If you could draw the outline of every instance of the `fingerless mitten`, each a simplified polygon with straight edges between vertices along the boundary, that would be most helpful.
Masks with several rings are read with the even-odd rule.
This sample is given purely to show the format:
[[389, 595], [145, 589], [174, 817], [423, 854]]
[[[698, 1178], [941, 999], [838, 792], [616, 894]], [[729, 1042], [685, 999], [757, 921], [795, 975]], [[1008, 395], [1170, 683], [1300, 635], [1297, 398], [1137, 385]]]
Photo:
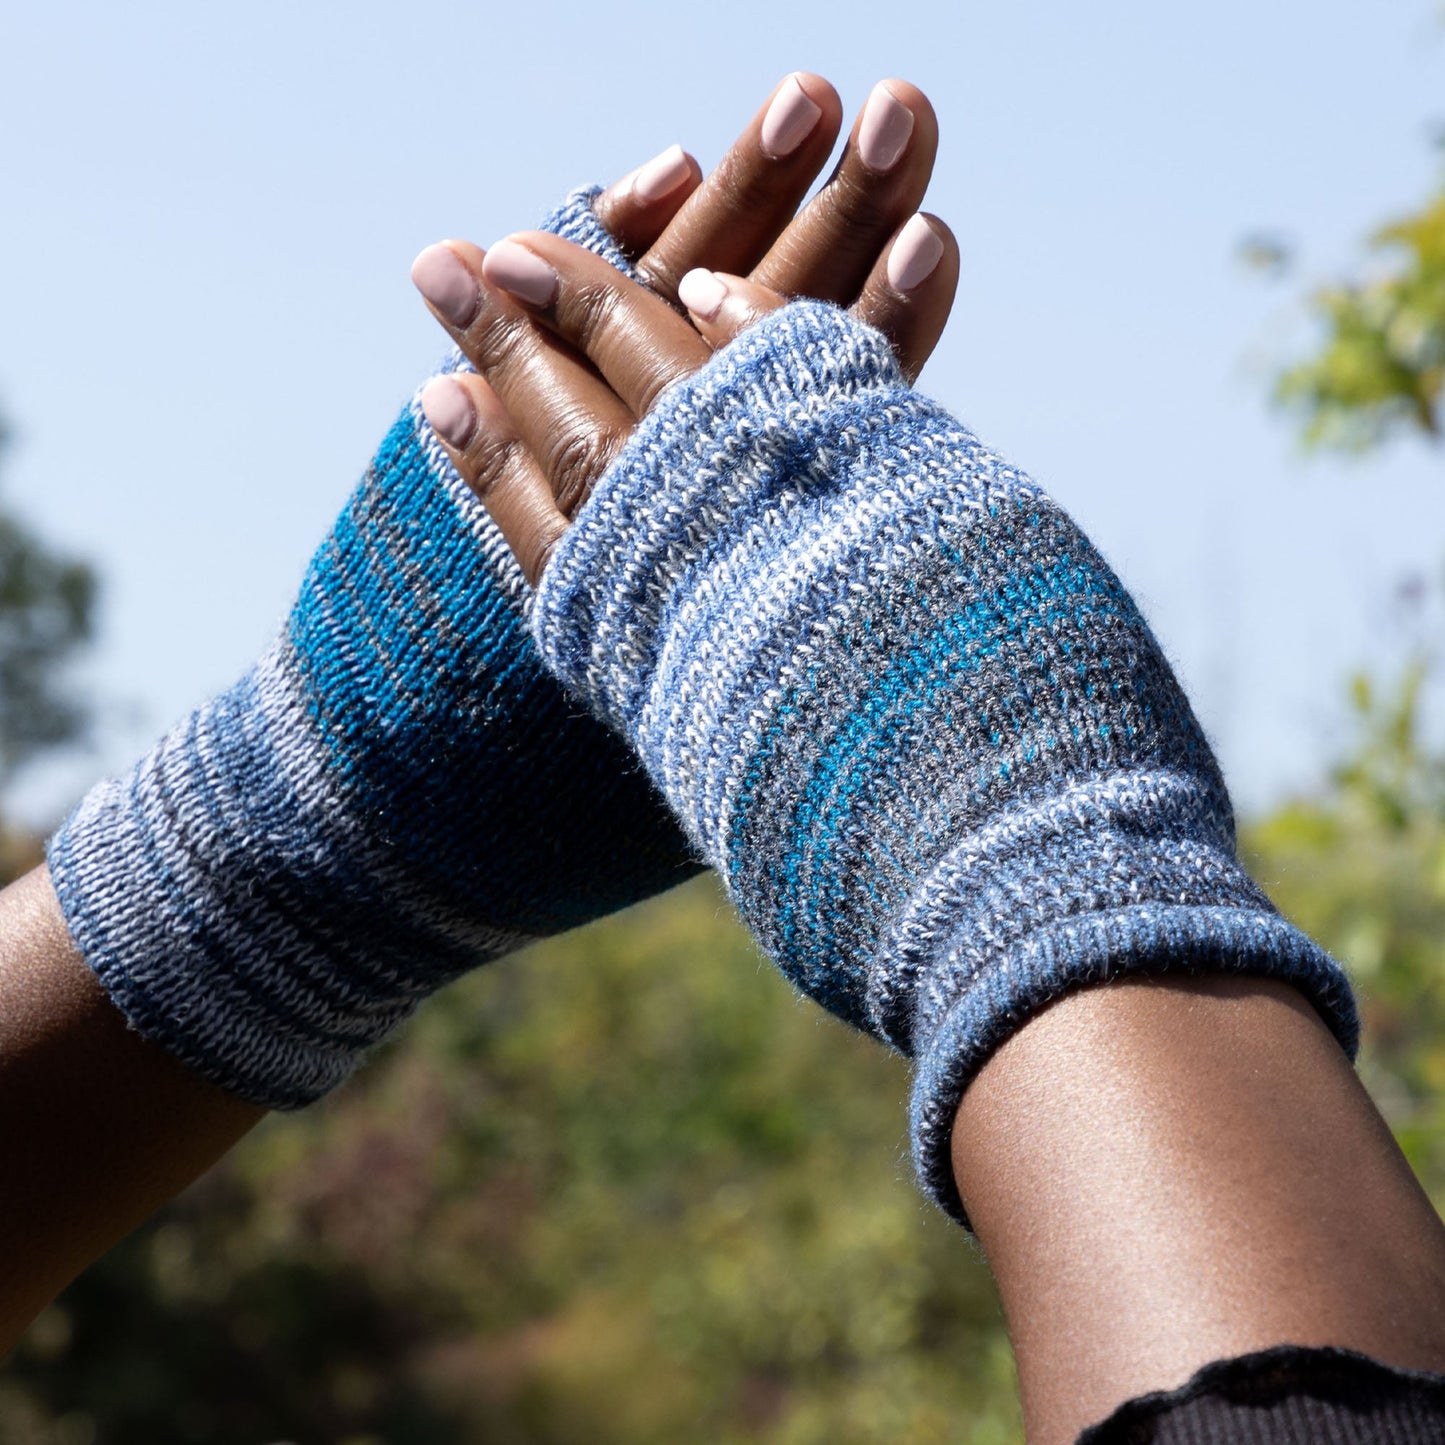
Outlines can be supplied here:
[[[125, 777], [97, 785], [49, 843], [49, 868], [72, 938], [114, 1002], [140, 1032], [225, 1089], [266, 1107], [299, 1107], [333, 1087], [421, 998], [476, 964], [664, 889], [697, 869], [686, 842], [626, 747], [566, 695], [542, 668], [525, 623], [529, 592], [498, 531], [448, 462], [413, 397], [312, 562], [280, 639], [235, 687], [195, 711]], [[546, 224], [625, 268], [626, 262], [591, 213], [592, 191], [577, 192]], [[454, 351], [442, 369], [465, 365]]]
[[1126, 974], [1225, 970], [1283, 978], [1306, 993], [1347, 1051], [1358, 1033], [1351, 992], [1336, 963], [1278, 914], [1236, 861], [1232, 807], [1213, 755], [1164, 657], [1126, 590], [1076, 526], [1044, 492], [939, 407], [906, 387], [884, 338], [833, 308], [796, 302], [743, 335], [697, 375], [665, 392], [562, 537], [538, 589], [532, 625], [549, 667], [634, 747], [764, 947], [800, 990], [917, 1060], [911, 1117], [916, 1163], [927, 1191], [961, 1220], [947, 1146], [961, 1092], [992, 1051], [1051, 999], [1072, 988]]

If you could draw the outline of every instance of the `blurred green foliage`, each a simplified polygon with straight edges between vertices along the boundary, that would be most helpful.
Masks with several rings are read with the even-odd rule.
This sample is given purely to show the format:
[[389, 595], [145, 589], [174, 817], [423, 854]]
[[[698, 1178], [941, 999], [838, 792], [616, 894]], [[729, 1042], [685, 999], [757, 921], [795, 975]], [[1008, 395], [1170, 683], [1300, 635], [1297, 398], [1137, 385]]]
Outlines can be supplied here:
[[906, 1074], [902, 1062], [795, 998], [735, 923], [709, 878], [645, 907], [490, 967], [443, 994], [348, 1089], [303, 1115], [270, 1118], [230, 1159], [79, 1281], [32, 1329], [0, 1391], [0, 1435], [9, 1445], [272, 1441], [448, 1445], [452, 1442], [775, 1442], [780, 1445], [966, 1441], [992, 1445], [1019, 1439], [1012, 1366], [988, 1274], [963, 1234], [916, 1194], [905, 1157]]
[[1246, 831], [1242, 841], [1248, 861], [1282, 909], [1347, 963], [1359, 994], [1365, 1024], [1361, 1073], [1438, 1208], [1445, 1209], [1445, 747], [1424, 730], [1424, 700], [1430, 665], [1422, 655], [1409, 663], [1393, 686], [1384, 688], [1361, 674], [1351, 688], [1359, 740], [1321, 795], [1290, 804]]
[[[88, 566], [56, 553], [15, 516], [0, 510], [0, 786], [37, 753], [74, 740], [84, 729], [88, 714], [84, 702], [66, 686], [65, 664], [91, 632], [95, 590], [94, 576]], [[0, 421], [0, 453], [8, 445], [8, 431]]]
[[1444, 188], [1417, 213], [1381, 228], [1370, 240], [1381, 267], [1367, 276], [1323, 287], [1312, 299], [1312, 309], [1323, 333], [1317, 354], [1286, 370], [1276, 384], [1276, 400], [1301, 415], [1306, 442], [1360, 452], [1401, 433], [1439, 438], [1442, 427], [1442, 390], [1445, 386], [1445, 192]]

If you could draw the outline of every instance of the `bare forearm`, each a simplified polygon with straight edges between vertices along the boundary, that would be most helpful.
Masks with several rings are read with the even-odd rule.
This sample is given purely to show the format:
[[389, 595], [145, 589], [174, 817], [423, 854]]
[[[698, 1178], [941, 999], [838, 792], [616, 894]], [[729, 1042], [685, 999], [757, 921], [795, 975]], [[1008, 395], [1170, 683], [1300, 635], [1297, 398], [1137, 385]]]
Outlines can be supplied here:
[[202, 1080], [128, 1028], [73, 948], [45, 869], [39, 868], [0, 893], [0, 1181], [0, 1354], [9, 1349], [35, 1313], [83, 1268], [201, 1173], [256, 1123], [264, 1112], [231, 1097]]
[[1286, 1342], [1346, 1346], [1399, 1366], [1445, 1369], [1445, 1231], [1341, 1051], [1310, 1008], [1289, 987], [1260, 980], [1180, 979], [1112, 984], [1070, 995], [1025, 1027], [986, 1066], [963, 1099], [954, 1130], [953, 1159], [961, 1193], [997, 1277], [1015, 1346], [1031, 1442], [1064, 1442], [1133, 1395], [1177, 1386], [1206, 1362]]

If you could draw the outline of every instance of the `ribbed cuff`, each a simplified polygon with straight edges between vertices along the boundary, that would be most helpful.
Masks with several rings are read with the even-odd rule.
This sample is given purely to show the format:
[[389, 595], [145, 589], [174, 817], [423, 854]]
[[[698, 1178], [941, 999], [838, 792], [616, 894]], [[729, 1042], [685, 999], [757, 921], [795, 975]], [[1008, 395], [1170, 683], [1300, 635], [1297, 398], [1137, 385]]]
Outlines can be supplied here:
[[1290, 984], [1306, 997], [1352, 1060], [1358, 1047], [1359, 1021], [1350, 987], [1338, 963], [1302, 932], [1276, 913], [1253, 909], [1154, 903], [1068, 918], [1028, 936], [962, 994], [919, 1042], [910, 1108], [914, 1161], [922, 1186], [947, 1214], [968, 1228], [967, 1216], [955, 1182], [951, 1159], [951, 1130], [963, 1093], [991, 1054], [1053, 1000], [1078, 989], [1125, 977], [1222, 974], [1259, 976]]
[[372, 1047], [444, 980], [525, 940], [461, 916], [396, 867], [396, 859], [361, 824], [343, 796], [296, 687], [289, 649], [282, 644], [237, 684], [174, 729], [126, 777], [97, 784], [51, 840], [47, 850], [51, 876], [70, 934], [108, 996], [139, 1032], [211, 1082], [249, 1102], [281, 1110], [308, 1104], [344, 1080]]

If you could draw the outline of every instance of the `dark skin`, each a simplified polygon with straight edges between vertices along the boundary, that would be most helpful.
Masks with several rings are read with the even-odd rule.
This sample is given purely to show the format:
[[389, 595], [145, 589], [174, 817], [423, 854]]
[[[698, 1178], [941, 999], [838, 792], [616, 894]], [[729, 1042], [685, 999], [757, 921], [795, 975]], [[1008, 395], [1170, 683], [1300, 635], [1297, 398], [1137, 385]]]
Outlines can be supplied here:
[[[951, 1137], [955, 1178], [999, 1286], [1018, 1362], [1029, 1439], [1060, 1445], [1134, 1395], [1177, 1386], [1205, 1362], [1286, 1342], [1346, 1346], [1399, 1366], [1445, 1371], [1445, 1230], [1338, 1045], [1300, 994], [1266, 980], [1211, 977], [1127, 980], [1070, 994], [1027, 1022], [987, 1063], [963, 1097]], [[478, 317], [504, 306], [525, 309], [536, 326], [595, 367], [586, 387], [548, 402], [578, 430], [593, 418], [594, 437], [572, 436], [565, 450], [603, 465], [664, 386], [706, 364], [709, 341], [718, 345], [782, 297], [736, 281], [736, 316], [689, 326], [672, 309], [565, 242], [528, 231], [491, 250], [450, 243], [479, 286]], [[592, 479], [557, 473], [527, 419], [534, 390], [506, 357], [473, 350], [472, 331], [448, 327], [482, 374], [456, 378], [472, 407], [472, 428], [452, 458], [488, 506], [534, 581]], [[910, 295], [916, 313], [944, 309], [953, 282], [943, 267]], [[886, 287], [886, 249], [872, 273]], [[496, 285], [522, 286], [502, 300]]]
[[[36, 1313], [85, 1267], [215, 1162], [262, 1117], [264, 1111], [235, 1099], [198, 1077], [130, 1029], [98, 985], [69, 938], [47, 871], [43, 866], [0, 892], [0, 1187], [0, 1237], [10, 1243], [0, 1275], [0, 1354], [7, 1352]], [[702, 263], [767, 268], [766, 274], [798, 290], [842, 295], [854, 288], [858, 268], [847, 249], [833, 246], [838, 233], [860, 227], [881, 242], [922, 196], [930, 174], [937, 131], [928, 103], [911, 91], [904, 98], [916, 111], [913, 138], [892, 169], [874, 176], [848, 158], [795, 221], [794, 210], [830, 153], [842, 108], [832, 87], [816, 76], [798, 75], [797, 83], [819, 110], [815, 128], [786, 157], [769, 156], [760, 145], [761, 111], [709, 178], [686, 156], [684, 176], [662, 196], [642, 197], [624, 179], [599, 196], [594, 209], [625, 250], [670, 298], [673, 278]], [[522, 311], [493, 333], [514, 367], [537, 389], [565, 389], [590, 372], [570, 350], [533, 331]], [[569, 453], [564, 447], [551, 458], [560, 478]], [[893, 318], [886, 306], [877, 319], [886, 326]]]

